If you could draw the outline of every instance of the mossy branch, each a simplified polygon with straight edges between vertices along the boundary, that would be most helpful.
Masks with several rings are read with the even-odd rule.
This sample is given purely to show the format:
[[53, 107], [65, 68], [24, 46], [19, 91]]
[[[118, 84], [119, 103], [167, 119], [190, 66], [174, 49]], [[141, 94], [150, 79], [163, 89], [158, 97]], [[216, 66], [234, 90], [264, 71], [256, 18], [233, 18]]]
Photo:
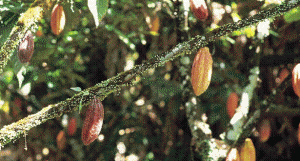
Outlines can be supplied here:
[[43, 1], [39, 0], [36, 0], [31, 6], [28, 10], [19, 17], [17, 24], [13, 28], [7, 40], [3, 45], [0, 50], [0, 74], [1, 74], [11, 56], [18, 46], [20, 41], [25, 35], [25, 33], [29, 30], [31, 30], [34, 34], [38, 27], [36, 23], [40, 21], [42, 17], [44, 12], [49, 6], [48, 0]]
[[[204, 46], [218, 38], [234, 31], [250, 25], [252, 25], [263, 20], [277, 16], [295, 7], [300, 4], [300, 0], [288, 2], [269, 10], [261, 12], [255, 15], [232, 24], [225, 25], [203, 36], [197, 36], [188, 41], [179, 44], [169, 51], [155, 56], [155, 57], [140, 65], [136, 65], [133, 69], [120, 73], [116, 76], [83, 91], [66, 100], [59, 103], [47, 106], [39, 112], [22, 119], [17, 122], [3, 127], [0, 131], [0, 147], [1, 147], [10, 142], [17, 139], [32, 128], [41, 124], [52, 118], [59, 117], [64, 113], [68, 113], [77, 109], [81, 101], [83, 106], [88, 105], [92, 98], [96, 96], [103, 100], [111, 93], [121, 89], [123, 87], [133, 85], [133, 80], [138, 76], [142, 74], [149, 69], [159, 66], [161, 66], [165, 63], [174, 59], [181, 55], [195, 53], [200, 48]], [[16, 41], [9, 39], [1, 49], [0, 56], [0, 70], [2, 70], [7, 62], [11, 52], [16, 48]], [[17, 25], [15, 30], [11, 34], [10, 38], [20, 39], [28, 28]], [[38, 5], [35, 9], [40, 13], [42, 12]], [[35, 22], [29, 21], [27, 22], [33, 24], [25, 26], [34, 26]], [[22, 33], [18, 35], [17, 30]], [[37, 20], [37, 18], [31, 20]], [[31, 14], [30, 14], [32, 16], [36, 16]]]

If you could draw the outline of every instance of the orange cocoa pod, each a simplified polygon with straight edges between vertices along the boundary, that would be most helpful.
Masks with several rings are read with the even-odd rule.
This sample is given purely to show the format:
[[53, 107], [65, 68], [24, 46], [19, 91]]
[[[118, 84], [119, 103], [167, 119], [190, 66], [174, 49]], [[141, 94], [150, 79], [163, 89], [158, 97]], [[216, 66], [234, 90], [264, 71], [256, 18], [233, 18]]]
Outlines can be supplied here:
[[227, 112], [230, 118], [232, 118], [235, 113], [236, 108], [237, 110], [238, 104], [238, 99], [239, 101], [238, 95], [234, 92], [232, 92], [229, 96], [227, 100], [227, 105], [226, 103], [227, 108]]
[[295, 93], [299, 98], [300, 96], [300, 63], [298, 64], [294, 67], [294, 68], [292, 72], [292, 83], [293, 89]]
[[251, 139], [250, 138], [246, 138], [246, 139], [240, 150], [240, 157], [241, 161], [255, 161], [256, 159], [255, 148], [253, 143]]
[[66, 138], [65, 133], [62, 129], [58, 134], [56, 138], [57, 145], [58, 149], [63, 150], [65, 148], [66, 144]]
[[190, 4], [191, 10], [196, 18], [203, 21], [204, 20], [206, 20], [208, 16], [208, 10], [205, 0], [190, 0]]
[[191, 81], [194, 92], [197, 96], [198, 96], [205, 92], [207, 89], [211, 81], [212, 71], [212, 66], [213, 62], [211, 54], [210, 54], [208, 46], [200, 49], [194, 59], [194, 60], [191, 72]]
[[69, 119], [68, 126], [68, 134], [69, 136], [73, 136], [76, 132], [77, 126], [76, 118], [73, 117]]
[[18, 58], [21, 63], [25, 63], [30, 62], [32, 56], [34, 51], [34, 40], [33, 35], [30, 30], [28, 30], [25, 35], [23, 39], [21, 41], [19, 45], [18, 54]]
[[160, 25], [160, 20], [158, 16], [157, 15], [156, 13], [151, 21], [150, 32], [154, 34], [154, 35], [158, 34], [158, 32]]
[[94, 97], [94, 98], [91, 102], [86, 112], [85, 120], [84, 121], [82, 131], [82, 140], [84, 144], [84, 145], [88, 145], [93, 142], [97, 138], [100, 133], [102, 127], [104, 116], [104, 110], [103, 106], [99, 98]]
[[265, 142], [270, 138], [271, 132], [271, 125], [269, 119], [264, 119], [259, 125], [258, 131], [259, 133], [259, 139], [261, 142]]
[[65, 14], [64, 10], [62, 6], [58, 4], [56, 4], [53, 9], [51, 15], [51, 21], [50, 23], [52, 32], [56, 35], [59, 35], [63, 30], [65, 25], [66, 17], [65, 19]]
[[276, 82], [278, 85], [282, 83], [289, 74], [290, 73], [288, 69], [285, 68], [281, 70], [279, 76], [276, 80]]
[[227, 155], [226, 160], [227, 161], [240, 161], [240, 157], [237, 149], [236, 148], [232, 148]]

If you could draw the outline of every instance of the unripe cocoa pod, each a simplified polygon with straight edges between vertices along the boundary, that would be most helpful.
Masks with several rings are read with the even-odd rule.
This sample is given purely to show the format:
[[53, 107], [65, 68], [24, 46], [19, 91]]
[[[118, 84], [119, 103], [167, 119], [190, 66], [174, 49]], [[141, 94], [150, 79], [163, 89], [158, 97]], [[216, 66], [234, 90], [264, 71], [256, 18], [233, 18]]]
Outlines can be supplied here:
[[259, 133], [259, 139], [261, 142], [265, 142], [270, 138], [271, 132], [271, 125], [269, 119], [264, 119], [259, 125], [258, 131]]
[[84, 145], [88, 145], [93, 142], [97, 138], [100, 133], [102, 127], [104, 116], [104, 110], [103, 106], [99, 98], [94, 97], [94, 98], [91, 102], [86, 112], [85, 120], [84, 121], [82, 131], [82, 140], [84, 144]]
[[51, 20], [50, 24], [52, 32], [56, 35], [58, 35], [63, 31], [65, 24], [66, 19], [65, 18], [65, 14], [64, 10], [62, 6], [58, 4], [56, 4], [53, 9], [51, 15]]
[[292, 83], [293, 89], [295, 93], [299, 98], [300, 96], [300, 63], [298, 64], [294, 67], [294, 68], [292, 72]]
[[25, 35], [23, 39], [21, 41], [19, 45], [18, 54], [18, 58], [21, 63], [25, 63], [30, 62], [32, 56], [34, 51], [34, 39], [33, 35], [30, 30], [28, 30]]
[[191, 81], [194, 92], [197, 96], [198, 96], [205, 92], [207, 89], [211, 81], [212, 71], [212, 66], [213, 62], [211, 54], [210, 54], [208, 46], [200, 49], [194, 59], [194, 60], [191, 72]]
[[240, 157], [237, 149], [236, 148], [232, 148], [227, 155], [226, 160], [227, 161], [240, 161]]
[[190, 2], [191, 10], [196, 18], [203, 21], [204, 20], [206, 20], [208, 16], [208, 10], [205, 0], [190, 0]]
[[241, 161], [255, 161], [256, 159], [255, 148], [253, 143], [251, 139], [250, 138], [246, 138], [246, 139], [240, 150], [240, 157]]
[[227, 100], [227, 105], [226, 103], [227, 108], [227, 112], [230, 118], [232, 118], [235, 113], [236, 108], [237, 110], [238, 104], [238, 99], [239, 99], [237, 94], [234, 92], [232, 92], [229, 96]]

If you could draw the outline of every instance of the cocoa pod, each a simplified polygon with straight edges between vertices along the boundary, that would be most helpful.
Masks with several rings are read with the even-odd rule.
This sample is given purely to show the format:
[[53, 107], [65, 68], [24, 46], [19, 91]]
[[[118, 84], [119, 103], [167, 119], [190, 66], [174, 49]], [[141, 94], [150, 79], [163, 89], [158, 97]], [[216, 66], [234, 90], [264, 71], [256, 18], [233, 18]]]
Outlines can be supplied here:
[[58, 134], [56, 138], [57, 145], [58, 149], [63, 150], [65, 148], [66, 144], [66, 138], [65, 133], [62, 129]]
[[205, 92], [207, 89], [211, 81], [212, 71], [212, 66], [213, 62], [211, 54], [210, 54], [208, 46], [200, 49], [194, 59], [194, 60], [191, 72], [191, 81], [194, 92], [197, 96], [198, 96]]
[[236, 108], [237, 110], [238, 104], [238, 99], [239, 101], [238, 95], [234, 92], [232, 92], [229, 96], [227, 100], [227, 105], [226, 103], [227, 108], [227, 112], [230, 118], [232, 118], [235, 113]]
[[203, 21], [204, 20], [206, 20], [208, 16], [208, 10], [205, 0], [190, 0], [190, 4], [191, 10], [196, 18]]
[[68, 134], [69, 136], [73, 136], [76, 132], [77, 128], [77, 123], [76, 118], [73, 117], [69, 119], [68, 126]]
[[256, 159], [255, 148], [253, 143], [251, 139], [250, 138], [246, 138], [246, 139], [240, 150], [240, 159], [243, 161], [255, 161]]
[[102, 127], [104, 116], [104, 110], [103, 106], [99, 98], [94, 97], [94, 98], [91, 102], [86, 112], [85, 120], [84, 121], [82, 131], [82, 140], [84, 144], [84, 145], [88, 145], [93, 142], [97, 138], [100, 133]]
[[300, 96], [300, 63], [298, 64], [294, 67], [294, 68], [292, 72], [292, 83], [293, 89], [295, 93], [299, 98]]
[[58, 4], [56, 4], [53, 8], [51, 15], [51, 20], [50, 24], [52, 32], [56, 35], [59, 35], [63, 30], [65, 25], [66, 17], [65, 19], [65, 14], [64, 10], [62, 6]]
[[271, 132], [271, 125], [269, 119], [264, 119], [259, 125], [258, 131], [259, 133], [259, 138], [260, 142], [265, 142], [270, 138]]
[[18, 54], [18, 58], [21, 63], [25, 63], [30, 62], [32, 56], [34, 51], [34, 39], [33, 35], [29, 29], [25, 34], [24, 38], [21, 41], [19, 45]]
[[154, 35], [158, 34], [159, 29], [160, 25], [160, 20], [158, 16], [157, 15], [156, 13], [151, 20], [151, 23], [150, 32], [154, 34]]
[[227, 155], [226, 160], [227, 161], [240, 161], [240, 157], [237, 149], [236, 148], [232, 148]]

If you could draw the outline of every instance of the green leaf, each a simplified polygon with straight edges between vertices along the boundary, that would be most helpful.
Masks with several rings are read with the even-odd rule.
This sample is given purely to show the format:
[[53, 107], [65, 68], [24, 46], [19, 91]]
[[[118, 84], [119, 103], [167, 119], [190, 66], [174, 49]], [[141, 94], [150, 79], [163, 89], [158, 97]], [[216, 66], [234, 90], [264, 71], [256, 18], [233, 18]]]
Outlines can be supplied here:
[[88, 0], [88, 7], [92, 14], [94, 18], [96, 27], [100, 26], [99, 25], [99, 23], [104, 16], [108, 8], [108, 0]]
[[289, 23], [300, 20], [300, 8], [298, 7], [293, 9], [292, 9], [285, 14], [284, 13], [284, 17], [285, 21]]

